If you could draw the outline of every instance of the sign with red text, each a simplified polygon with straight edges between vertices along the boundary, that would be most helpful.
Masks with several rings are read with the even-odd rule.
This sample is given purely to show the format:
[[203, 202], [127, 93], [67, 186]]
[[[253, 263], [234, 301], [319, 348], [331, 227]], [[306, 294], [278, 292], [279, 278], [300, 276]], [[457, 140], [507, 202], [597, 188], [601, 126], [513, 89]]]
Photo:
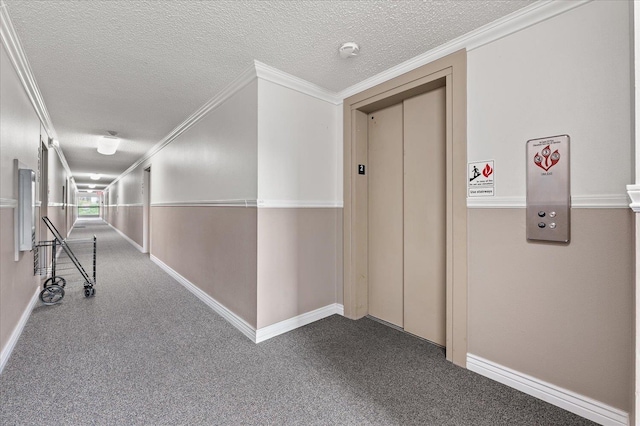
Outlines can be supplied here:
[[468, 197], [475, 197], [494, 196], [494, 163], [493, 159], [488, 161], [468, 163], [468, 177], [467, 175], [468, 193]]

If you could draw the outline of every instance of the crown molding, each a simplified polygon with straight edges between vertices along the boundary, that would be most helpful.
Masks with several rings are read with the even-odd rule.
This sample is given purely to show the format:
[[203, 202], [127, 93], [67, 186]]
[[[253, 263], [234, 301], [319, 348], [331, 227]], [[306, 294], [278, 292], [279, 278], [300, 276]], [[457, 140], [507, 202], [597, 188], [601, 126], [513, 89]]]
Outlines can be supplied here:
[[461, 49], [472, 50], [513, 33], [587, 3], [594, 0], [579, 0], [572, 2], [559, 2], [552, 0], [542, 0], [457, 38], [452, 41], [413, 58], [348, 88], [338, 93], [333, 92], [255, 60], [253, 64], [220, 92], [178, 126], [107, 186], [107, 190], [125, 176], [149, 159], [200, 120], [205, 115], [220, 105], [234, 94], [256, 78], [262, 79], [339, 106], [343, 99], [452, 53]]
[[3, 1], [0, 5], [0, 35], [8, 55], [29, 98], [34, 107], [35, 111], [50, 137], [55, 138], [57, 137], [49, 114], [38, 86], [26, 55], [23, 49], [8, 12], [6, 4]]
[[108, 190], [116, 183], [161, 150], [203, 118], [207, 114], [222, 104], [232, 96], [253, 81], [257, 76], [255, 65], [252, 65], [243, 72], [220, 92], [208, 101], [184, 121], [175, 128], [166, 136], [149, 150], [149, 151], [109, 184], [104, 190]]
[[[24, 51], [9, 14], [6, 4], [3, 1], [0, 5], [0, 36], [3, 45], [21, 83], [43, 127], [49, 138], [56, 139], [57, 135], [46, 106], [44, 100], [34, 76], [27, 57]], [[72, 174], [68, 165], [66, 158], [59, 146], [53, 146], [62, 164], [70, 177]]]
[[588, 3], [594, 0], [565, 1], [543, 0], [526, 7], [463, 35], [431, 50], [408, 60], [361, 82], [347, 88], [337, 94], [341, 99], [345, 99], [356, 94], [446, 56], [460, 50], [465, 49], [471, 51], [492, 42], [529, 27], [533, 25]]
[[319, 99], [333, 104], [338, 105], [342, 103], [342, 98], [336, 93], [277, 69], [255, 60], [254, 63], [257, 77], [262, 79]]
[[165, 147], [200, 120], [207, 114], [222, 104], [232, 96], [255, 79], [259, 78], [336, 105], [342, 104], [342, 100], [337, 94], [321, 87], [257, 61], [254, 61], [253, 65], [249, 67], [219, 93], [201, 107], [173, 130], [138, 160], [107, 186], [105, 191]]

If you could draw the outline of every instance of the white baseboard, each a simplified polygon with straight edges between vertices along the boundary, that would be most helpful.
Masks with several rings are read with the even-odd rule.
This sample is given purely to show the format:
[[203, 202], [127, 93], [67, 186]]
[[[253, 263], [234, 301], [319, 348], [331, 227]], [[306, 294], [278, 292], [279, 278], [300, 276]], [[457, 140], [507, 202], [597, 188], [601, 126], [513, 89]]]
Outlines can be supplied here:
[[519, 372], [472, 354], [467, 354], [467, 368], [472, 371], [518, 390], [583, 417], [606, 426], [629, 426], [629, 414], [623, 411], [587, 397]]
[[107, 221], [106, 223], [121, 236], [125, 239], [132, 245], [141, 252], [144, 253], [144, 250], [142, 246], [141, 246], [121, 231], [109, 223]]
[[221, 316], [251, 340], [254, 342], [256, 341], [256, 330], [251, 325], [214, 299], [184, 277], [153, 255], [151, 253], [150, 259], [159, 266], [213, 310]]
[[253, 342], [258, 343], [264, 341], [331, 315], [335, 314], [344, 315], [344, 306], [341, 304], [332, 304], [303, 314], [257, 330], [245, 321], [188, 280], [176, 271], [155, 256], [151, 254], [150, 259], [213, 310], [235, 327]]
[[41, 290], [38, 286], [36, 290], [21, 317], [18, 323], [14, 329], [7, 343], [0, 353], [0, 374], [1, 374], [27, 322], [38, 299]]
[[261, 342], [285, 333], [319, 320], [335, 314], [343, 315], [344, 309], [343, 305], [335, 303], [297, 316], [259, 329], [256, 332], [256, 343]]

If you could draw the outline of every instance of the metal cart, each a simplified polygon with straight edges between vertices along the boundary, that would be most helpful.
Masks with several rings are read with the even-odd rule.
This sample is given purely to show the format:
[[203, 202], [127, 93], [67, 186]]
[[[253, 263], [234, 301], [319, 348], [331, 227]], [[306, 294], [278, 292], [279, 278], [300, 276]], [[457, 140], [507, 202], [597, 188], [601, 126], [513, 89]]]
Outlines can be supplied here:
[[[42, 218], [46, 226], [54, 236], [53, 240], [40, 242], [35, 246], [34, 259], [34, 273], [41, 275], [51, 275], [43, 284], [43, 289], [39, 296], [41, 301], [46, 305], [50, 305], [58, 303], [64, 298], [64, 289], [68, 280], [57, 274], [62, 271], [79, 277], [84, 286], [84, 297], [91, 297], [95, 295], [96, 273], [96, 237], [85, 239], [65, 239], [46, 215]], [[91, 276], [86, 270], [83, 263], [92, 265]]]

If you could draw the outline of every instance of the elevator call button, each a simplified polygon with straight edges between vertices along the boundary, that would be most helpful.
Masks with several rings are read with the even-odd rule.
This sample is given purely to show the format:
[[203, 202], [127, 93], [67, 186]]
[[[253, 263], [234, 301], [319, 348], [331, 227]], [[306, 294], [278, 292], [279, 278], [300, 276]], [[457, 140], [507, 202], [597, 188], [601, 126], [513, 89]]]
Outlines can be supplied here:
[[[569, 143], [570, 139], [568, 135], [560, 135], [530, 140], [526, 142], [526, 175], [527, 179], [526, 192], [526, 228], [527, 240], [562, 242], [570, 242], [570, 162]], [[554, 222], [546, 222], [547, 218]]]

